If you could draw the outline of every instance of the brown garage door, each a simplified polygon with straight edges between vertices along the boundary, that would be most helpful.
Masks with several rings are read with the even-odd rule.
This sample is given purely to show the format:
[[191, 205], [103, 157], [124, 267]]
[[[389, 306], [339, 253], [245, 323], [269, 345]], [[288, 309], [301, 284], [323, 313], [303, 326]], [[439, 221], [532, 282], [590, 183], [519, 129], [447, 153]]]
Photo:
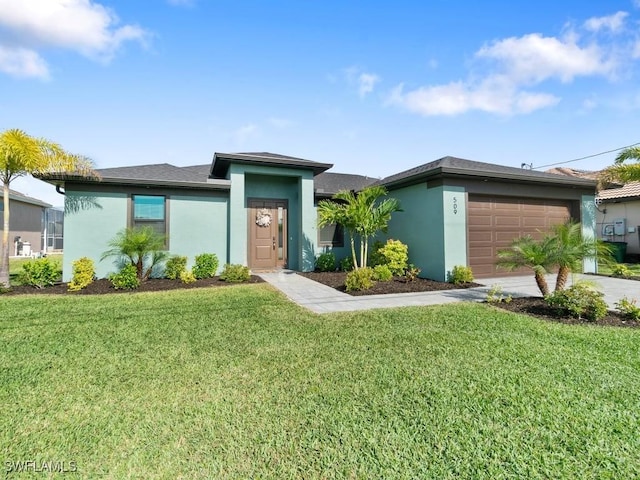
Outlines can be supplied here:
[[469, 263], [476, 278], [495, 276], [520, 275], [531, 273], [525, 270], [510, 272], [503, 269], [498, 269], [495, 265], [498, 249], [508, 247], [514, 238], [529, 234], [537, 238], [541, 237], [539, 231], [545, 231], [555, 224], [561, 223], [570, 218], [571, 206], [569, 201], [529, 199], [523, 199], [511, 197], [496, 197], [476, 195], [469, 195], [467, 214], [468, 218], [468, 235]]

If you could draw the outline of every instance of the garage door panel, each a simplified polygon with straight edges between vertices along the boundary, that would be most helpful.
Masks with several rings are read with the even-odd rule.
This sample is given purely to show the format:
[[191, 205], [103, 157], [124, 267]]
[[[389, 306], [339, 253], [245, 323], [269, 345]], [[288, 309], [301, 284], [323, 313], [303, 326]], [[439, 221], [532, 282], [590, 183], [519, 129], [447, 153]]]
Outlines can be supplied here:
[[495, 267], [498, 249], [509, 247], [514, 239], [527, 235], [540, 239], [551, 226], [566, 221], [570, 216], [570, 201], [531, 199], [523, 199], [515, 197], [493, 197], [477, 195], [470, 195], [467, 208], [468, 214], [469, 264], [477, 278], [493, 276], [518, 275], [526, 275], [531, 273], [526, 269], [521, 269], [515, 272], [511, 272]]

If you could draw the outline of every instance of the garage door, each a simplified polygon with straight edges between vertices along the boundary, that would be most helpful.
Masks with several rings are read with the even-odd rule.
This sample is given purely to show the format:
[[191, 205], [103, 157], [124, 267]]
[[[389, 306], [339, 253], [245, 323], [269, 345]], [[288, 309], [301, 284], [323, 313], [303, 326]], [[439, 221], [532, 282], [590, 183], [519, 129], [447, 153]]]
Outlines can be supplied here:
[[529, 234], [540, 239], [540, 231], [546, 231], [552, 226], [563, 222], [570, 218], [571, 207], [569, 201], [529, 199], [523, 199], [511, 197], [497, 197], [474, 195], [469, 195], [468, 208], [468, 235], [469, 263], [476, 278], [496, 276], [531, 274], [526, 270], [511, 272], [495, 267], [498, 249], [508, 247], [514, 238]]

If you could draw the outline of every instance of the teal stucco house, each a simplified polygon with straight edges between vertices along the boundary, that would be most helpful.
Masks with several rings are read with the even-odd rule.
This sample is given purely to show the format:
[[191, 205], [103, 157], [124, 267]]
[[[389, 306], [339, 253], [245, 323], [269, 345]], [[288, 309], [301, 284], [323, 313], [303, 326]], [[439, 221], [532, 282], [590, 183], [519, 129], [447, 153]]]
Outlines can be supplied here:
[[[172, 254], [185, 255], [191, 264], [195, 255], [206, 252], [216, 254], [222, 263], [240, 263], [256, 270], [288, 269], [306, 271], [313, 269], [316, 256], [323, 251], [333, 250], [340, 259], [348, 254], [348, 241], [337, 226], [317, 227], [316, 203], [344, 189], [356, 191], [375, 183], [384, 185], [402, 204], [403, 211], [394, 214], [385, 238], [398, 238], [409, 246], [410, 261], [422, 269], [422, 276], [443, 281], [455, 265], [469, 265], [477, 278], [507, 274], [495, 267], [496, 251], [518, 236], [543, 230], [570, 217], [582, 222], [584, 235], [595, 236], [595, 181], [586, 179], [446, 157], [382, 179], [327, 171], [334, 165], [270, 153], [215, 153], [211, 164], [182, 167], [160, 164], [101, 169], [99, 180], [67, 175], [50, 175], [42, 177], [65, 195], [65, 247], [63, 280], [70, 281], [72, 261], [84, 256], [95, 259], [98, 277], [103, 277], [116, 269], [109, 260], [99, 261], [109, 242], [121, 228], [147, 224], [167, 235], [167, 248]], [[587, 261], [585, 271], [595, 271], [595, 265]]]

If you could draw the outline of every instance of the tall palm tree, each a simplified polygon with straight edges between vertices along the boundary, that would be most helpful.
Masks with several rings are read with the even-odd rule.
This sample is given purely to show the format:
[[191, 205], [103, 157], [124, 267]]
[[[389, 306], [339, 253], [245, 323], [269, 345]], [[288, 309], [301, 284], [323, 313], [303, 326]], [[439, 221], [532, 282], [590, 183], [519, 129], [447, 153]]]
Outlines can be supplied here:
[[45, 139], [31, 137], [21, 130], [17, 129], [11, 129], [0, 133], [0, 180], [3, 186], [3, 198], [4, 206], [2, 243], [0, 257], [0, 285], [9, 285], [9, 233], [10, 213], [9, 198], [11, 182], [20, 176], [48, 173], [71, 173], [82, 175], [98, 176], [93, 169], [92, 161], [84, 157], [68, 153], [58, 144]]
[[550, 248], [549, 253], [552, 263], [558, 267], [555, 290], [559, 291], [565, 288], [570, 273], [581, 270], [584, 259], [592, 257], [605, 262], [611, 260], [611, 248], [601, 241], [596, 239], [585, 239], [582, 234], [582, 227], [580, 223], [569, 220], [562, 224], [555, 225], [552, 231]]
[[[617, 156], [613, 165], [603, 170], [600, 176], [600, 181], [601, 185], [605, 185], [609, 183], [616, 182], [627, 183], [633, 181], [640, 181], [640, 146], [633, 146], [625, 149]], [[637, 162], [633, 164], [626, 164], [626, 160], [634, 160]]]
[[[355, 269], [365, 267], [367, 262], [368, 248], [369, 239], [379, 231], [386, 231], [392, 213], [401, 210], [399, 200], [390, 198], [380, 201], [381, 197], [387, 195], [386, 189], [381, 186], [364, 187], [357, 195], [350, 191], [341, 191], [334, 195], [332, 200], [324, 200], [318, 203], [319, 227], [334, 223], [342, 225], [349, 232], [351, 251]], [[360, 258], [359, 262], [356, 254], [355, 241], [356, 235], [360, 239]]]
[[511, 271], [524, 267], [533, 270], [536, 283], [543, 296], [549, 295], [549, 288], [545, 276], [554, 265], [554, 259], [549, 253], [551, 250], [553, 239], [549, 236], [545, 236], [542, 240], [536, 241], [530, 234], [513, 240], [509, 248], [499, 250], [497, 253], [499, 260], [496, 265]]

